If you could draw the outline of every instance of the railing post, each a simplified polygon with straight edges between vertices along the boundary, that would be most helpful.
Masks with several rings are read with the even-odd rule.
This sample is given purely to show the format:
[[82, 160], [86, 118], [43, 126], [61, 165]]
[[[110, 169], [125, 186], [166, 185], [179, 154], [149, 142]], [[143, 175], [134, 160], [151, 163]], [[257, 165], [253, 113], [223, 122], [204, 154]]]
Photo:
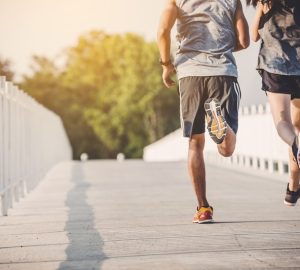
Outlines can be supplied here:
[[7, 215], [7, 197], [5, 191], [5, 175], [6, 171], [5, 164], [5, 149], [6, 151], [5, 144], [5, 134], [6, 130], [5, 129], [5, 116], [4, 111], [5, 113], [4, 104], [6, 101], [4, 96], [5, 94], [5, 77], [1, 76], [0, 79], [0, 144], [1, 148], [0, 155], [0, 181], [1, 201], [1, 210], [3, 215]]
[[20, 106], [19, 110], [20, 124], [19, 128], [20, 134], [20, 161], [19, 159], [20, 165], [20, 175], [19, 173], [20, 181], [20, 196], [21, 198], [25, 196], [25, 189], [24, 191], [26, 174], [25, 163], [26, 158], [25, 157], [25, 150], [26, 140], [25, 136], [26, 132], [26, 127], [24, 123], [24, 122], [26, 115], [26, 110], [25, 106], [24, 97], [25, 96], [23, 91], [20, 91], [19, 96], [19, 100], [22, 106]]
[[19, 128], [20, 124], [20, 118], [18, 114], [18, 109], [20, 106], [18, 100], [18, 88], [15, 86], [13, 86], [12, 91], [12, 113], [13, 119], [12, 123], [13, 141], [12, 147], [13, 153], [13, 157], [11, 167], [12, 171], [13, 191], [14, 199], [17, 203], [18, 202], [20, 198], [19, 186], [20, 180], [19, 178], [20, 170], [19, 158], [20, 154], [20, 146], [19, 142], [20, 134]]
[[7, 97], [7, 127], [7, 147], [8, 145], [7, 153], [8, 159], [7, 157], [8, 162], [7, 167], [8, 174], [7, 181], [7, 191], [8, 207], [12, 208], [13, 204], [13, 172], [12, 168], [13, 158], [13, 136], [12, 127], [13, 123], [11, 122], [15, 119], [13, 119], [12, 110], [13, 103], [12, 98], [12, 91], [13, 85], [10, 81], [6, 83]]
[[2, 83], [2, 96], [3, 100], [2, 105], [2, 120], [3, 118], [2, 127], [2, 132], [3, 136], [2, 141], [3, 163], [2, 161], [3, 167], [3, 187], [1, 199], [2, 205], [2, 213], [3, 215], [7, 215], [7, 210], [9, 207], [9, 188], [8, 190], [9, 182], [8, 180], [9, 176], [9, 140], [8, 142], [9, 134], [9, 126], [8, 99], [8, 85], [4, 80]]

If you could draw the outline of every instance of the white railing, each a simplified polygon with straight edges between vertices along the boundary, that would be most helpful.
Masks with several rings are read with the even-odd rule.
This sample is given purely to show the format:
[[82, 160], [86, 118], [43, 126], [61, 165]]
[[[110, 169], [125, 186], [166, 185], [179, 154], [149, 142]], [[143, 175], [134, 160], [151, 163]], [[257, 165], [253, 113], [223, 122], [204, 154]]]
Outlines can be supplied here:
[[276, 173], [288, 173], [288, 146], [282, 141], [277, 133], [273, 122], [269, 104], [268, 103], [264, 105], [254, 105], [240, 108], [239, 129], [237, 139], [236, 151], [232, 157], [228, 158], [221, 157], [217, 152], [215, 147], [211, 142], [207, 146], [206, 160], [210, 163], [215, 163], [227, 167], [243, 167]]
[[[234, 155], [229, 158], [224, 158], [218, 154], [216, 146], [210, 138], [206, 137], [205, 154], [205, 158], [208, 163], [232, 168], [237, 167], [244, 167], [273, 172], [288, 173], [288, 147], [279, 137], [275, 129], [272, 119], [269, 104], [265, 105], [255, 105], [241, 108], [239, 115], [239, 126], [236, 149]], [[179, 130], [148, 146], [144, 150], [144, 160], [149, 161], [171, 161], [186, 160], [187, 156], [188, 143], [188, 139], [182, 138], [182, 132]]]
[[6, 82], [4, 77], [0, 77], [0, 190], [2, 214], [7, 215], [8, 208], [12, 207], [14, 201], [18, 201], [26, 192], [30, 192], [45, 175], [50, 170], [52, 166], [64, 160], [70, 160], [72, 155], [72, 151], [61, 120], [58, 116], [38, 103], [31, 97], [10, 82]]

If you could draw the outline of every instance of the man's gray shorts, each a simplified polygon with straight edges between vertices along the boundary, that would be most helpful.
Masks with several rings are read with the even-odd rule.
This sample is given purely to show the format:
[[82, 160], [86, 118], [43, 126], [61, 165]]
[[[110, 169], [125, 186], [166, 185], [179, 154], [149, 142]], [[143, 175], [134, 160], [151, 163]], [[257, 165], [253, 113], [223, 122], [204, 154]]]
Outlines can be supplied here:
[[240, 88], [238, 83], [236, 77], [226, 76], [193, 76], [180, 79], [179, 83], [181, 118], [181, 123], [183, 130], [183, 135], [186, 137], [190, 137], [195, 134], [201, 134], [205, 132], [205, 115], [204, 104], [207, 99], [214, 98], [220, 102], [223, 115], [225, 118], [227, 123], [234, 132], [237, 133], [238, 127], [238, 113], [241, 94]]

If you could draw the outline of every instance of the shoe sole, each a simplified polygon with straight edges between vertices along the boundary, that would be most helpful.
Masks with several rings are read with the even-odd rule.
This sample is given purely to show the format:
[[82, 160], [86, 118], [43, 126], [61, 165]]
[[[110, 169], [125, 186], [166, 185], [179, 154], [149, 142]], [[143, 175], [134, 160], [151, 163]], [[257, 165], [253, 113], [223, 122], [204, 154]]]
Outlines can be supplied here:
[[205, 102], [204, 106], [206, 113], [209, 116], [210, 120], [208, 124], [207, 123], [207, 128], [210, 136], [213, 140], [215, 142], [218, 144], [222, 143], [226, 135], [227, 131], [227, 124], [225, 119], [222, 114], [221, 107], [219, 102], [213, 99], [210, 99]]
[[211, 220], [199, 221], [193, 221], [193, 223], [198, 224], [204, 224], [209, 223], [213, 223], [214, 221], [212, 218]]
[[297, 204], [295, 203], [291, 203], [284, 200], [284, 204], [288, 206], [295, 206]]

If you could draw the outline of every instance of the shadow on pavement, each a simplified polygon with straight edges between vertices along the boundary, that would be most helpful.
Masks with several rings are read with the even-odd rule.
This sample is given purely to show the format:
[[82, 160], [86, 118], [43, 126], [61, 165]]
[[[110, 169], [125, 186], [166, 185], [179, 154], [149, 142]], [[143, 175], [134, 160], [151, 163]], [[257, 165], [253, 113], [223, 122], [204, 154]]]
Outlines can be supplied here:
[[68, 220], [66, 223], [65, 230], [68, 234], [69, 244], [65, 251], [67, 259], [59, 265], [59, 270], [66, 269], [101, 269], [101, 266], [106, 257], [103, 251], [103, 241], [99, 233], [95, 228], [94, 213], [92, 206], [87, 203], [87, 192], [91, 185], [86, 181], [84, 173], [84, 163], [77, 162], [73, 164], [72, 173], [72, 178], [71, 180], [74, 185], [68, 193], [66, 201], [66, 205], [69, 209]]

